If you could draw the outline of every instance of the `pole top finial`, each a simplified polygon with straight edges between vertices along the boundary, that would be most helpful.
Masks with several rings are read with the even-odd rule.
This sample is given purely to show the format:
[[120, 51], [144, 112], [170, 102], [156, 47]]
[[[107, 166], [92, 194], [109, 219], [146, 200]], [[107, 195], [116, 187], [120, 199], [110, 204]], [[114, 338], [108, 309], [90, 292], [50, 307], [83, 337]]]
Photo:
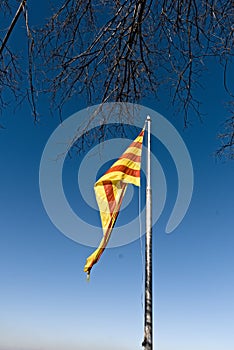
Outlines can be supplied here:
[[147, 121], [151, 121], [151, 119], [149, 115], [148, 115], [146, 119]]

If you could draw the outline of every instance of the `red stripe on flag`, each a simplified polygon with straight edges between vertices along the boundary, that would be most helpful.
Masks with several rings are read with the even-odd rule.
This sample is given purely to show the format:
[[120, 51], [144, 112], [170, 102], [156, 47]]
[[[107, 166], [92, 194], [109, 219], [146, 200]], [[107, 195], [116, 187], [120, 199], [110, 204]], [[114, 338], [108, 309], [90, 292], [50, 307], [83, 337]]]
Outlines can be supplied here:
[[118, 159], [128, 159], [133, 161], [136, 162], [140, 163], [141, 159], [141, 156], [136, 155], [133, 153], [125, 153]]
[[104, 188], [108, 203], [110, 212], [112, 214], [116, 206], [116, 203], [113, 189], [113, 185], [111, 181], [103, 181], [103, 184]]
[[138, 142], [140, 141], [136, 142], [132, 142], [132, 144], [128, 147], [135, 147], [139, 149], [143, 148], [142, 147], [142, 142]]
[[119, 166], [114, 166], [109, 169], [105, 174], [111, 173], [112, 172], [119, 171], [127, 175], [135, 177], [140, 177], [140, 170], [136, 170], [132, 169], [127, 166], [123, 165], [117, 165]]

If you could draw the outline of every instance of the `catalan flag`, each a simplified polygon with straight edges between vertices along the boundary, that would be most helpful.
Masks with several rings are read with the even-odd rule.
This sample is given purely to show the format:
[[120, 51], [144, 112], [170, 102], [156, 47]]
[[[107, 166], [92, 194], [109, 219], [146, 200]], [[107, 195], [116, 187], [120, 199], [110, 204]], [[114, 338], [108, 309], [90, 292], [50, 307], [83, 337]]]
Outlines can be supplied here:
[[103, 237], [97, 249], [88, 257], [84, 270], [89, 275], [94, 264], [97, 263], [106, 247], [110, 238], [112, 230], [118, 216], [120, 208], [127, 186], [130, 183], [140, 187], [140, 175], [141, 163], [142, 145], [144, 134], [144, 128], [137, 137], [122, 155], [100, 179], [94, 184], [94, 189], [100, 213], [103, 231]]

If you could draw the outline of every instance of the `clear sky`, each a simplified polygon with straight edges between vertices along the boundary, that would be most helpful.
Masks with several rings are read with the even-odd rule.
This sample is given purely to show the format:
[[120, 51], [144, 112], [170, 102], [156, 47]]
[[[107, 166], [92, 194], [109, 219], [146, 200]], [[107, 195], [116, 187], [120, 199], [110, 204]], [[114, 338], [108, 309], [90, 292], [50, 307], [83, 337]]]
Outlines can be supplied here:
[[[83, 268], [86, 259], [93, 249], [75, 242], [64, 236], [51, 222], [42, 204], [39, 187], [39, 168], [42, 153], [48, 139], [59, 123], [58, 119], [50, 115], [47, 104], [43, 104], [40, 124], [34, 125], [28, 106], [24, 105], [14, 113], [6, 111], [1, 120], [6, 129], [0, 129], [0, 215], [1, 219], [0, 242], [0, 350], [100, 350], [131, 350], [140, 349], [143, 338], [143, 309], [142, 304], [143, 282], [142, 250], [140, 239], [128, 245], [106, 250], [100, 261], [93, 270], [90, 283], [87, 283]], [[168, 185], [167, 199], [161, 216], [153, 228], [154, 300], [154, 334], [155, 350], [232, 350], [234, 346], [233, 330], [234, 324], [234, 287], [233, 180], [234, 162], [217, 161], [213, 154], [218, 146], [217, 135], [227, 114], [224, 105], [226, 98], [222, 89], [222, 76], [220, 70], [213, 63], [203, 82], [204, 88], [200, 93], [203, 98], [202, 110], [206, 113], [201, 124], [191, 112], [192, 125], [184, 131], [181, 115], [174, 116], [165, 95], [158, 101], [151, 99], [145, 100], [141, 103], [160, 113], [174, 125], [182, 137], [190, 153], [194, 171], [194, 188], [192, 200], [185, 218], [173, 233], [166, 234], [165, 229], [177, 192], [176, 170], [166, 156], [158, 154], [155, 146], [154, 153], [164, 170]], [[76, 206], [75, 211], [80, 212], [79, 195], [75, 205], [75, 177], [79, 160], [71, 159], [66, 164], [66, 183], [68, 200]], [[78, 101], [67, 108], [65, 118], [86, 106]], [[86, 214], [86, 220], [96, 220]]]

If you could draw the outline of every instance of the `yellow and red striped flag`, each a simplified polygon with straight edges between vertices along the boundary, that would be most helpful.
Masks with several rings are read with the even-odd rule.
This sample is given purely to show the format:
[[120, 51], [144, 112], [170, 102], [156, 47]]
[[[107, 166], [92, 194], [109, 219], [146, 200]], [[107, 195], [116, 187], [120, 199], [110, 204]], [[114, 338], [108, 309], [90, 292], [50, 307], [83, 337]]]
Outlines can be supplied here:
[[95, 183], [94, 187], [96, 198], [100, 212], [103, 231], [103, 237], [98, 247], [87, 259], [84, 270], [89, 275], [94, 264], [97, 263], [106, 247], [110, 238], [112, 230], [116, 221], [127, 186], [130, 183], [140, 187], [140, 175], [141, 163], [142, 145], [144, 134], [144, 128], [137, 137], [122, 155], [100, 179]]

